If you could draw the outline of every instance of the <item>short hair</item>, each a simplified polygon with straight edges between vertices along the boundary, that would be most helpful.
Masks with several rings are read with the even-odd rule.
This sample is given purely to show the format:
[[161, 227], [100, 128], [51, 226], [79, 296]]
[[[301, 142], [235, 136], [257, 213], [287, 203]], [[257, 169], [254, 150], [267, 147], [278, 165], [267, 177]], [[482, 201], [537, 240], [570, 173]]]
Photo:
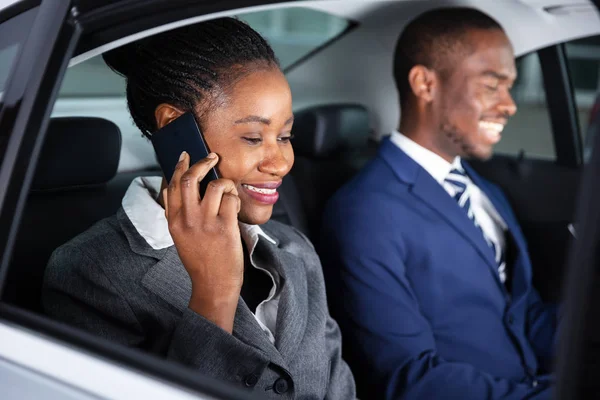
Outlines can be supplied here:
[[[104, 54], [104, 59], [110, 68], [126, 78], [126, 93], [129, 111], [135, 124], [147, 138], [157, 129], [155, 114], [156, 107], [164, 102], [179, 108], [184, 112], [194, 111], [199, 103], [204, 105], [206, 100], [211, 100], [210, 95], [216, 89], [222, 90], [244, 75], [259, 67], [279, 67], [279, 63], [271, 47], [263, 37], [245, 23], [235, 18], [221, 18], [179, 28], [161, 33], [121, 47]], [[207, 106], [201, 111], [202, 115], [211, 108]]]
[[472, 30], [487, 30], [502, 29], [501, 25], [492, 18], [482, 12], [471, 8], [458, 7], [437, 9], [423, 13], [413, 20], [407, 25], [397, 41], [394, 57], [394, 65], [393, 69], [395, 82], [403, 105], [408, 98], [411, 90], [407, 75], [415, 65], [422, 65], [436, 71], [444, 76], [449, 70], [454, 59], [459, 55], [464, 56], [470, 49], [469, 43], [463, 39], [465, 34]]

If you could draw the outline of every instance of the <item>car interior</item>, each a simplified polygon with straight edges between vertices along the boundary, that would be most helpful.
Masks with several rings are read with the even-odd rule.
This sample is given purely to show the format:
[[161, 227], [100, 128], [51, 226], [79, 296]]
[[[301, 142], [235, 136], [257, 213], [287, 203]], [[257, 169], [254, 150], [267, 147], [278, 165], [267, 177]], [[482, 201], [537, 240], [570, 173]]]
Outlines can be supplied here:
[[[412, 1], [384, 2], [350, 2], [342, 9], [331, 1], [321, 1], [304, 6], [312, 12], [332, 14], [349, 22], [342, 29], [304, 57], [283, 65], [294, 95], [295, 110], [294, 137], [295, 165], [279, 189], [280, 199], [275, 206], [272, 218], [295, 227], [306, 235], [318, 246], [321, 217], [327, 200], [377, 154], [378, 142], [396, 126], [399, 109], [390, 70], [393, 45], [403, 25], [414, 15], [439, 3]], [[600, 18], [590, 3], [587, 14], [564, 5], [561, 13], [548, 7], [556, 5], [549, 1], [522, 1], [507, 9], [496, 2], [486, 2], [481, 8], [500, 20], [515, 43], [515, 53], [521, 59], [534, 53], [542, 98], [531, 110], [544, 115], [549, 132], [525, 121], [520, 127], [509, 125], [504, 135], [513, 135], [510, 151], [500, 151], [489, 161], [471, 163], [479, 173], [502, 188], [514, 209], [528, 244], [534, 270], [534, 284], [544, 299], [553, 302], [561, 301], [567, 253], [573, 239], [570, 227], [575, 221], [576, 202], [583, 168], [582, 133], [588, 126], [572, 126], [572, 116], [578, 112], [574, 103], [572, 81], [558, 78], [566, 71], [553, 66], [556, 57], [563, 57], [568, 50], [563, 43], [600, 35]], [[40, 295], [45, 266], [53, 251], [100, 220], [116, 212], [129, 185], [135, 177], [161, 175], [158, 166], [147, 156], [137, 163], [123, 156], [139, 150], [148, 154], [150, 143], [141, 144], [141, 134], [136, 138], [124, 130], [122, 120], [127, 111], [121, 95], [114, 103], [122, 108], [118, 118], [83, 109], [71, 113], [65, 110], [69, 102], [78, 103], [78, 97], [59, 99], [49, 123], [15, 241], [2, 301], [42, 314]], [[65, 78], [64, 88], [71, 74], [80, 78], [79, 64], [99, 59], [102, 52], [117, 46], [116, 40], [126, 33], [113, 31], [112, 36], [103, 34], [84, 36]], [[552, 154], [537, 154], [519, 144], [519, 135], [545, 135], [552, 144]], [[452, 4], [476, 5], [474, 1], [459, 1]], [[130, 41], [142, 37], [137, 33], [127, 36]], [[529, 108], [522, 107], [521, 113], [531, 112]], [[184, 23], [192, 23], [198, 19], [191, 18]], [[519, 69], [519, 74], [527, 75], [527, 71]], [[600, 61], [594, 57], [598, 71]]]

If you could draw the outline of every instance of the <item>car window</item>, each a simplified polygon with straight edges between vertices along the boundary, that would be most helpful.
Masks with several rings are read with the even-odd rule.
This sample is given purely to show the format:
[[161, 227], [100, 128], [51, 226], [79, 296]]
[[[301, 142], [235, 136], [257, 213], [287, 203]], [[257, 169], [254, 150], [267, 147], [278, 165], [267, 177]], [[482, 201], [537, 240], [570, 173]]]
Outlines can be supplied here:
[[3, 93], [15, 60], [22, 45], [26, 38], [37, 12], [37, 7], [8, 20], [0, 24], [0, 101], [2, 98]]
[[574, 90], [578, 113], [580, 129], [584, 145], [584, 159], [588, 160], [591, 155], [592, 145], [592, 140], [600, 129], [600, 36], [595, 36], [574, 41], [566, 44], [566, 51], [568, 59], [569, 71]]
[[[512, 93], [518, 108], [517, 114], [510, 119], [503, 133], [503, 138], [496, 148], [497, 153], [513, 155], [519, 155], [522, 151], [525, 155], [538, 158], [551, 159], [556, 158], [550, 117], [547, 106], [541, 67], [537, 53], [531, 53], [520, 58], [516, 61], [518, 74]], [[594, 36], [566, 43], [565, 47], [572, 86], [574, 91], [581, 134], [584, 144], [584, 152], [586, 160], [590, 156], [593, 133], [600, 128], [600, 36]]]
[[[280, 62], [282, 69], [286, 68], [338, 36], [346, 30], [349, 25], [349, 21], [320, 11], [298, 8], [269, 10], [237, 15], [268, 40]], [[123, 79], [108, 68], [104, 63], [100, 55], [69, 68], [60, 91], [60, 98], [124, 96], [124, 86]]]
[[498, 154], [518, 155], [522, 153], [529, 157], [548, 159], [555, 159], [555, 153], [550, 116], [547, 107], [541, 67], [537, 51], [518, 58], [516, 64], [518, 74], [512, 90], [513, 98], [517, 106], [517, 113], [510, 119], [502, 134], [502, 139], [494, 149]]
[[[119, 171], [130, 171], [153, 167], [157, 165], [151, 144], [134, 125], [127, 110], [125, 95], [125, 84], [124, 79], [109, 69], [100, 55], [69, 68], [64, 78], [58, 100], [55, 104], [52, 116], [94, 116], [107, 119], [119, 125], [122, 136], [122, 148]], [[237, 15], [268, 39], [283, 69], [287, 68], [320, 47], [342, 34], [349, 27], [349, 21], [320, 11], [300, 8], [286, 8], [241, 14]]]
[[239, 18], [245, 21], [267, 39], [271, 45], [280, 62], [281, 66], [284, 70], [311, 52], [337, 37], [349, 27], [349, 21], [323, 12], [310, 9], [298, 8], [289, 8], [257, 12], [239, 15]]

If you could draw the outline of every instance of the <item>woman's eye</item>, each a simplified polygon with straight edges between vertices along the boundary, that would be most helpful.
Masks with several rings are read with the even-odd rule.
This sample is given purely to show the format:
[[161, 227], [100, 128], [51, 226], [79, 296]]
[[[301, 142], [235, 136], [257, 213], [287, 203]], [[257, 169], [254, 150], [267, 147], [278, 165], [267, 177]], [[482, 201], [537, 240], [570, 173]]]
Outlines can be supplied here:
[[295, 137], [293, 136], [295, 135], [291, 134], [287, 136], [285, 136], [278, 138], [279, 141], [284, 143], [288, 143]]
[[243, 137], [242, 139], [249, 143], [249, 144], [256, 145], [261, 143], [262, 141], [262, 139], [261, 138], [257, 138]]

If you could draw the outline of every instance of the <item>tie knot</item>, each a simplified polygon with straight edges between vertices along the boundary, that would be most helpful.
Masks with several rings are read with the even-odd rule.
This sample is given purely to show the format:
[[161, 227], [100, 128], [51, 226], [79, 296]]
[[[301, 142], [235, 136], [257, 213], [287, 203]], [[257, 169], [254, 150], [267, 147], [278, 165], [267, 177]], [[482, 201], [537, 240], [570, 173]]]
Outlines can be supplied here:
[[453, 168], [445, 178], [445, 183], [451, 187], [452, 191], [451, 195], [454, 197], [459, 196], [464, 193], [467, 187], [468, 182], [466, 174], [464, 171], [457, 168]]

